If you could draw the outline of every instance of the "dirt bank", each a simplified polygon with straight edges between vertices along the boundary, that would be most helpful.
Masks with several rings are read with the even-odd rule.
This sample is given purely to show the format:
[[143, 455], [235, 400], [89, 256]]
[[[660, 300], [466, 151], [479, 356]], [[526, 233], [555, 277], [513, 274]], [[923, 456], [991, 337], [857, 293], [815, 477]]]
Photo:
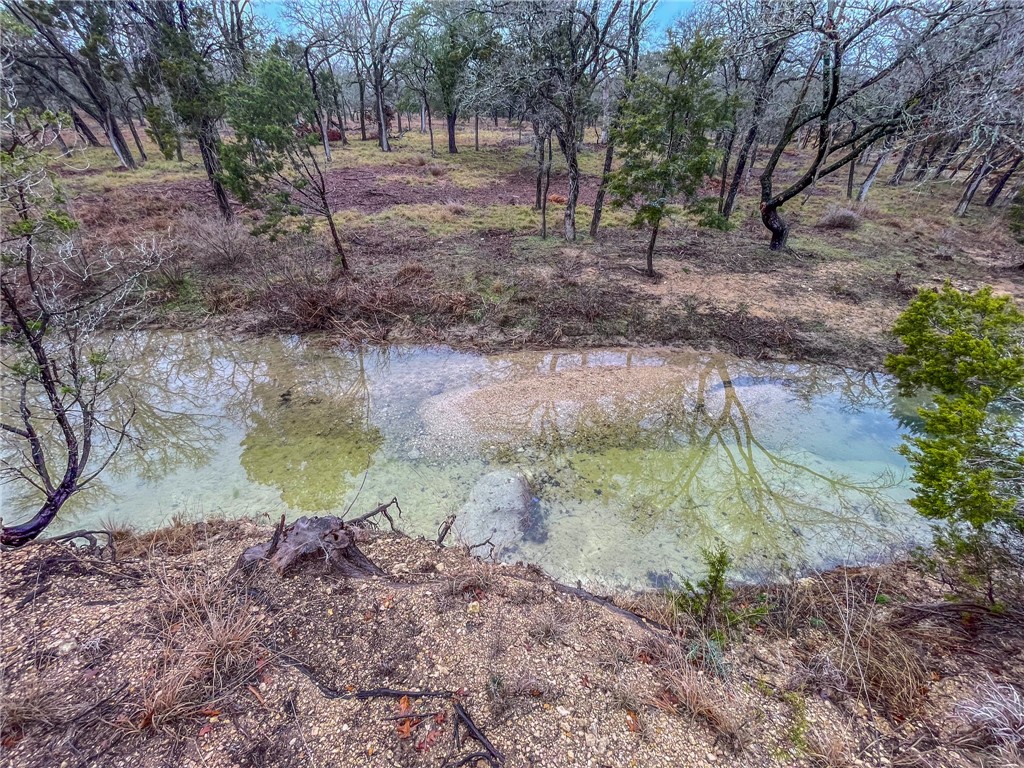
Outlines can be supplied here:
[[567, 593], [530, 566], [483, 563], [459, 547], [442, 548], [395, 534], [374, 534], [362, 549], [388, 575], [361, 581], [339, 580], [319, 561], [283, 578], [267, 571], [248, 579], [227, 573], [244, 547], [268, 538], [268, 528], [236, 522], [176, 526], [141, 538], [121, 535], [118, 558], [46, 544], [2, 555], [4, 762], [13, 766], [443, 766], [499, 764], [507, 766], [959, 766], [1012, 764], [964, 705], [987, 680], [1020, 681], [1024, 643], [1018, 618], [969, 605], [948, 606], [941, 585], [905, 564], [837, 572], [793, 583], [740, 590], [713, 626], [692, 615], [693, 602], [672, 606], [663, 595], [619, 596], [615, 601], [647, 621]]

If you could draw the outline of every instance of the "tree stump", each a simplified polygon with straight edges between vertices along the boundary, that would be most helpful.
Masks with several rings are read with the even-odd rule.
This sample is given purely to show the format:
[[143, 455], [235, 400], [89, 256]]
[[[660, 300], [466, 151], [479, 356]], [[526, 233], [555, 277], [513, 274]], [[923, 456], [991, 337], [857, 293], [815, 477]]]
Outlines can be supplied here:
[[323, 560], [334, 571], [347, 578], [362, 578], [385, 575], [384, 571], [363, 554], [357, 544], [370, 538], [365, 524], [374, 525], [373, 518], [382, 514], [394, 527], [392, 519], [386, 510], [392, 505], [398, 506], [395, 499], [348, 523], [337, 516], [313, 517], [302, 517], [286, 527], [283, 516], [270, 541], [247, 548], [239, 558], [234, 568], [249, 572], [266, 563], [279, 575], [301, 564], [315, 560]]

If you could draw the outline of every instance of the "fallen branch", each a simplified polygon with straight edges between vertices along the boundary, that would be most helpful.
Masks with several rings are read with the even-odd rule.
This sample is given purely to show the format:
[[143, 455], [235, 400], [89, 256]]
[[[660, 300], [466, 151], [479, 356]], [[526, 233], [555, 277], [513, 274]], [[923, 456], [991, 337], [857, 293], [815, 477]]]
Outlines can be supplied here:
[[454, 763], [445, 763], [452, 768], [484, 760], [493, 768], [499, 768], [504, 762], [504, 756], [493, 745], [473, 721], [463, 706], [457, 701], [452, 704], [456, 715], [455, 728], [455, 738], [456, 746], [461, 746], [462, 742], [459, 732], [460, 722], [464, 725], [470, 736], [483, 746], [484, 750], [463, 757]]

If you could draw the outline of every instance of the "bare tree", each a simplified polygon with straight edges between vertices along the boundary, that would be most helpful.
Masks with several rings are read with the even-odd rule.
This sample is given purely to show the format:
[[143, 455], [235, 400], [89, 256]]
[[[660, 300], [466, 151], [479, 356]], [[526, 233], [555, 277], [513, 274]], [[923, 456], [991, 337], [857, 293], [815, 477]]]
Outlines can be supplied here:
[[123, 362], [118, 355], [118, 335], [104, 332], [135, 294], [140, 278], [155, 266], [160, 255], [154, 244], [141, 244], [129, 252], [83, 252], [74, 237], [75, 223], [66, 215], [43, 156], [47, 139], [45, 123], [59, 120], [55, 115], [37, 119], [18, 109], [8, 80], [2, 92], [2, 136], [0, 142], [5, 172], [0, 183], [0, 210], [7, 225], [3, 235], [0, 291], [6, 322], [3, 333], [7, 348], [3, 364], [12, 396], [5, 399], [0, 428], [13, 439], [0, 460], [4, 481], [17, 480], [33, 487], [40, 506], [29, 520], [0, 525], [0, 544], [16, 547], [34, 539], [54, 520], [64, 503], [98, 477], [127, 438], [134, 407], [130, 389], [122, 385]]

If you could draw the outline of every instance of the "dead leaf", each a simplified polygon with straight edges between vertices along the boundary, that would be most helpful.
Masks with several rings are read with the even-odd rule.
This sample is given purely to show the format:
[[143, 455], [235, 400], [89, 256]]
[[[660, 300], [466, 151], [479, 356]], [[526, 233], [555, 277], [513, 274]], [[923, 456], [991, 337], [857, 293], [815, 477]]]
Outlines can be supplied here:
[[631, 710], [627, 710], [626, 713], [627, 725], [630, 732], [636, 733], [642, 730], [638, 714]]
[[408, 695], [403, 695], [399, 701], [399, 714], [405, 715], [411, 712], [412, 708], [410, 700]]
[[411, 719], [406, 718], [400, 721], [396, 727], [396, 731], [399, 739], [407, 739], [411, 737], [413, 728]]
[[445, 713], [440, 711], [434, 715], [434, 722], [439, 725], [444, 723], [446, 718]]
[[207, 717], [215, 717], [221, 714], [221, 710], [212, 708], [205, 708], [200, 710], [200, 714]]
[[425, 735], [416, 745], [416, 749], [419, 751], [424, 751], [433, 746], [438, 737], [439, 732], [438, 730], [430, 729]]
[[198, 736], [201, 738], [208, 736], [213, 730], [213, 726], [208, 724], [201, 727], [199, 731]]

